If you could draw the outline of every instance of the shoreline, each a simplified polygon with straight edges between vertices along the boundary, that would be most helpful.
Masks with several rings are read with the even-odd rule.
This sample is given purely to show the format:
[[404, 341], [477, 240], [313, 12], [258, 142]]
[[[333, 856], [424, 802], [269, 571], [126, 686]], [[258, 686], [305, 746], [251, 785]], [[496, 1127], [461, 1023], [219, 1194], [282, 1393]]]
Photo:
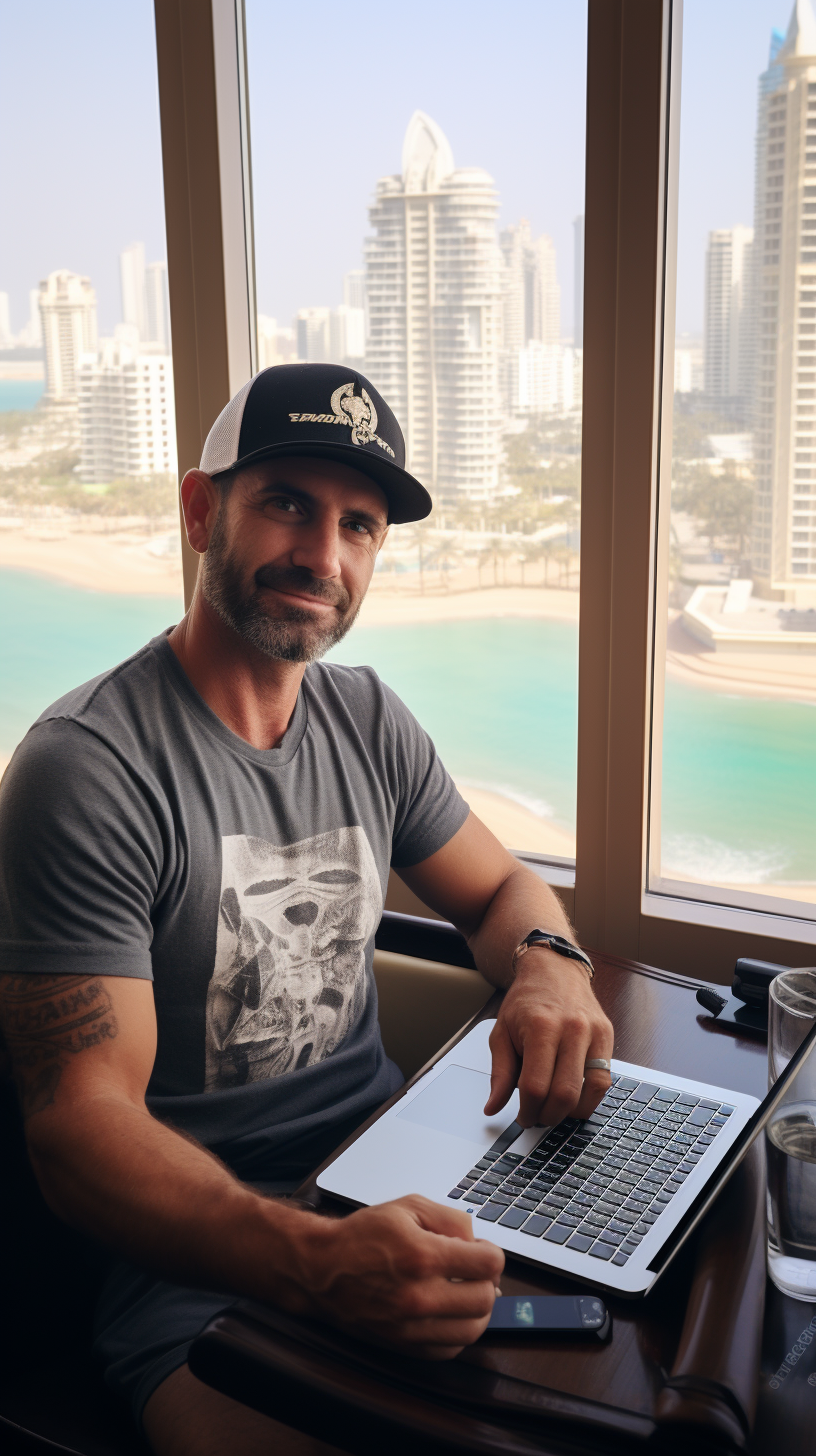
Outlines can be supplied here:
[[[87, 590], [134, 595], [182, 597], [181, 557], [178, 552], [167, 553], [175, 528], [111, 529], [111, 523], [100, 518], [91, 529], [76, 530], [61, 520], [23, 523], [0, 520], [0, 568], [23, 570]], [[579, 623], [579, 591], [555, 586], [485, 585], [481, 588], [440, 590], [435, 582], [422, 594], [416, 587], [398, 592], [384, 574], [374, 578], [358, 618], [362, 627], [409, 626], [502, 618], [535, 619]], [[703, 691], [816, 704], [816, 653], [711, 651], [688, 634], [675, 610], [667, 628], [666, 677]]]

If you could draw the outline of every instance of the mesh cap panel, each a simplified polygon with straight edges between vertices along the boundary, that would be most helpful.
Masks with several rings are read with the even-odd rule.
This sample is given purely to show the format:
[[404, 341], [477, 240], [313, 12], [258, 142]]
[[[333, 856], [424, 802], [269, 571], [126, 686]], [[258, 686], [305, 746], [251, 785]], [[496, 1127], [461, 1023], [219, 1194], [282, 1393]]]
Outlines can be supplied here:
[[253, 377], [244, 385], [221, 412], [214, 423], [205, 441], [200, 463], [200, 469], [211, 476], [231, 468], [238, 458], [240, 434], [246, 400], [255, 381]]

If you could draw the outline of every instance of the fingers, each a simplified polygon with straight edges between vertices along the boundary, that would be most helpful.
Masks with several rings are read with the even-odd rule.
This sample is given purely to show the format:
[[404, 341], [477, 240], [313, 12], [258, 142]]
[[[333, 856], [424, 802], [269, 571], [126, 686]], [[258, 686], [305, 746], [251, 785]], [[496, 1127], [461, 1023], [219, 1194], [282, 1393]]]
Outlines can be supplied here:
[[420, 1195], [411, 1195], [398, 1201], [407, 1207], [420, 1227], [428, 1231], [453, 1238], [473, 1242], [475, 1238], [471, 1218], [460, 1210], [444, 1206]]
[[494, 1028], [489, 1040], [492, 1057], [491, 1084], [490, 1095], [484, 1109], [485, 1115], [489, 1117], [500, 1111], [506, 1104], [515, 1088], [518, 1076], [519, 1058], [511, 1036], [500, 1018]]
[[[583, 1089], [573, 1116], [582, 1120], [588, 1118], [597, 1106], [611, 1085], [611, 1077], [609, 1072], [593, 1069], [586, 1072]], [[588, 1054], [588, 1059], [601, 1054], [591, 1050]]]

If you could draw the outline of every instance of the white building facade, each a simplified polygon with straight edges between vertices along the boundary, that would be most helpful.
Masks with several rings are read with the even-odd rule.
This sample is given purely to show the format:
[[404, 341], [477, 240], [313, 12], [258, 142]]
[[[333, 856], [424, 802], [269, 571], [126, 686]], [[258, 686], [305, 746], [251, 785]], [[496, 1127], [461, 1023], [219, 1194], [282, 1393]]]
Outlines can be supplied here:
[[366, 371], [393, 408], [405, 433], [408, 466], [439, 499], [488, 499], [498, 489], [502, 408], [498, 386], [502, 327], [502, 262], [496, 234], [498, 202], [492, 178], [478, 168], [455, 168], [450, 146], [440, 128], [428, 116], [416, 111], [409, 124], [404, 142], [401, 174], [380, 179], [369, 214], [373, 232], [365, 248], [365, 294], [368, 316]]
[[733, 401], [736, 407], [747, 406], [751, 392], [753, 359], [751, 273], [753, 253], [753, 228], [739, 226], [726, 230], [716, 230], [709, 233], [705, 269], [704, 390], [712, 400]]
[[115, 480], [177, 473], [172, 357], [158, 350], [139, 348], [128, 335], [127, 325], [121, 337], [103, 341], [97, 353], [84, 357], [79, 373], [80, 472], [83, 482], [104, 484]]
[[757, 358], [754, 403], [755, 512], [752, 556], [757, 590], [807, 606], [816, 605], [816, 20], [810, 0], [796, 0], [784, 44], [773, 41], [768, 69], [760, 79], [755, 203], [756, 297]]
[[97, 322], [96, 295], [89, 279], [63, 269], [51, 274], [40, 286], [38, 301], [45, 355], [45, 381], [44, 403], [53, 404], [75, 404], [79, 394], [79, 369], [83, 355], [95, 351], [97, 340]]

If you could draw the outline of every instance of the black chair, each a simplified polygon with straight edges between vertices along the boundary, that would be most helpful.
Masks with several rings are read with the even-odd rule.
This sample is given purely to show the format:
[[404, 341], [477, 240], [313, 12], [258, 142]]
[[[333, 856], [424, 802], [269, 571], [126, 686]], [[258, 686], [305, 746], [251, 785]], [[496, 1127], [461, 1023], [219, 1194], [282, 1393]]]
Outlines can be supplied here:
[[3, 1331], [3, 1355], [0, 1370], [0, 1448], [4, 1453], [69, 1452], [74, 1456], [144, 1456], [147, 1449], [120, 1402], [106, 1388], [90, 1354], [93, 1309], [104, 1271], [89, 1245], [51, 1213], [41, 1195], [28, 1162], [20, 1115], [13, 1087], [5, 1081], [0, 1084], [0, 1242], [2, 1253], [0, 1291]]

